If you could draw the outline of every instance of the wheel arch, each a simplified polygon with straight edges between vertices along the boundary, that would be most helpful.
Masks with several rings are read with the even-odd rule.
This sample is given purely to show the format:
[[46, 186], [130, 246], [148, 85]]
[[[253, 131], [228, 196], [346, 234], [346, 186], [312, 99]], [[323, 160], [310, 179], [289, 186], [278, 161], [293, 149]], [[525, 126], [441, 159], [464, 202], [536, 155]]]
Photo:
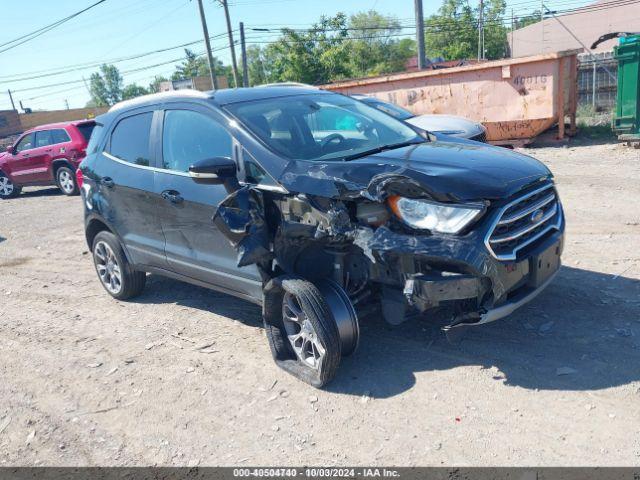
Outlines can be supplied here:
[[123, 251], [128, 262], [133, 264], [131, 257], [124, 243], [121, 238], [113, 228], [104, 221], [104, 219], [96, 217], [91, 217], [86, 220], [85, 236], [87, 244], [90, 250], [93, 248], [93, 241], [99, 232], [106, 231], [114, 235], [120, 243]]
[[57, 172], [60, 167], [65, 166], [71, 169], [72, 172], [75, 172], [76, 169], [68, 159], [64, 158], [60, 158], [52, 161], [51, 168], [52, 173], [52, 177], [55, 181], [57, 173]]

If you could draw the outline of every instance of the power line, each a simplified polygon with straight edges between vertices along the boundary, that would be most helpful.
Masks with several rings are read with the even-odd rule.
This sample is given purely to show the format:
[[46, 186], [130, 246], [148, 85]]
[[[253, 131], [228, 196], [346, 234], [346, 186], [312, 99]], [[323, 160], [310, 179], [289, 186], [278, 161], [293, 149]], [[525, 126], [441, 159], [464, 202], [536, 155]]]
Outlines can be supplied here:
[[97, 2], [84, 9], [70, 15], [51, 24], [45, 26], [7, 42], [0, 44], [0, 47], [7, 47], [0, 50], [0, 54], [17, 47], [34, 39], [65, 23], [100, 4], [104, 3], [107, 0], [98, 0]]
[[[16, 90], [11, 90], [14, 92], [23, 92], [55, 87], [69, 85], [76, 85], [81, 83], [85, 80], [74, 80], [37, 86]], [[123, 71], [119, 72], [122, 74], [126, 74], [138, 72], [178, 62], [185, 59], [183, 57], [179, 57], [170, 60], [155, 64]], [[220, 47], [212, 49], [212, 52], [223, 50], [229, 47]], [[205, 52], [196, 53], [196, 59], [204, 56]]]
[[[0, 83], [6, 83], [30, 80], [69, 73], [75, 71], [80, 71], [99, 66], [103, 64], [113, 64], [142, 58], [148, 56], [194, 45], [202, 42], [202, 40], [197, 40], [173, 46], [133, 55], [111, 59], [104, 59], [92, 62], [72, 65], [62, 70], [58, 68], [49, 70], [44, 70], [8, 75], [0, 78]], [[227, 33], [219, 33], [208, 38], [214, 40], [225, 36]], [[33, 75], [28, 77], [16, 78], [7, 78], [10, 77], [15, 77], [21, 75]]]

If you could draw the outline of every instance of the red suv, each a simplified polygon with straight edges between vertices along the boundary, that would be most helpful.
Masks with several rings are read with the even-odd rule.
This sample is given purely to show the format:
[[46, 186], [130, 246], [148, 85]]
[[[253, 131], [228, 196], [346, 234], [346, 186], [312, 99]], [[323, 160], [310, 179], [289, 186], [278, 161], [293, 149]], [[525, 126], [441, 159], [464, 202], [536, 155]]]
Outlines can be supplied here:
[[86, 154], [86, 149], [90, 136], [95, 124], [94, 120], [84, 120], [38, 126], [22, 134], [14, 145], [7, 148], [6, 152], [0, 154], [0, 198], [4, 199], [18, 196], [24, 186], [36, 186], [57, 185], [65, 195], [75, 195], [79, 192], [75, 174], [76, 169]]

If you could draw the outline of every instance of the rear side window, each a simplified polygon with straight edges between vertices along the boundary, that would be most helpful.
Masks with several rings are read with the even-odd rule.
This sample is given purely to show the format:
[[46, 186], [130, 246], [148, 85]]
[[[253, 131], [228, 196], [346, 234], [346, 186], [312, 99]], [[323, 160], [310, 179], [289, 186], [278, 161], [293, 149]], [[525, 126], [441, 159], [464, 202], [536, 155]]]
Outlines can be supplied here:
[[45, 130], [43, 131], [37, 131], [35, 134], [35, 148], [45, 147], [54, 143], [52, 139], [52, 131]]
[[63, 129], [56, 129], [51, 131], [52, 139], [52, 143], [55, 144], [69, 142], [70, 138], [67, 132]]
[[88, 154], [97, 153], [99, 143], [102, 136], [103, 126], [99, 124], [95, 124], [90, 137], [86, 150]]
[[110, 153], [121, 160], [134, 164], [145, 166], [150, 166], [150, 130], [153, 116], [153, 112], [147, 112], [141, 114], [135, 115], [122, 119], [116, 126], [111, 135]]
[[91, 138], [92, 132], [96, 125], [95, 123], [86, 123], [84, 124], [76, 125], [76, 127], [80, 133], [81, 133], [85, 140], [85, 141], [89, 142], [90, 138]]

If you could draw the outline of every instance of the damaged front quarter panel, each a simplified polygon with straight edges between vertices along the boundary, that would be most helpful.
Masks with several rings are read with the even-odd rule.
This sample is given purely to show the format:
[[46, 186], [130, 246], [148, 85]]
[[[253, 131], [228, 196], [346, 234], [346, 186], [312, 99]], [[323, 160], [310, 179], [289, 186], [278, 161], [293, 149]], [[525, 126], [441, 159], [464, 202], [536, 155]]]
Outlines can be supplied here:
[[229, 240], [238, 253], [237, 266], [241, 267], [253, 264], [261, 264], [271, 261], [272, 255], [269, 246], [270, 242], [268, 228], [265, 217], [263, 192], [251, 186], [246, 185], [228, 195], [218, 206], [213, 217], [213, 221], [216, 226]]
[[258, 264], [266, 282], [276, 274], [295, 273], [311, 279], [330, 278], [342, 286], [354, 301], [376, 292], [385, 317], [392, 323], [403, 321], [405, 308], [399, 308], [401, 302], [422, 312], [439, 306], [442, 302], [465, 301], [478, 313], [483, 302], [490, 306], [513, 286], [505, 266], [495, 260], [484, 247], [481, 232], [472, 230], [464, 235], [444, 235], [409, 230], [391, 215], [385, 203], [390, 195], [399, 195], [411, 198], [425, 198], [442, 202], [460, 201], [458, 188], [455, 193], [425, 187], [424, 178], [438, 176], [422, 172], [422, 181], [416, 180], [416, 174], [410, 168], [371, 162], [351, 165], [341, 162], [303, 162], [291, 161], [278, 181], [288, 190], [279, 192], [264, 190], [259, 186], [247, 185], [232, 193], [220, 204], [213, 218], [215, 224], [238, 251], [238, 266]]

